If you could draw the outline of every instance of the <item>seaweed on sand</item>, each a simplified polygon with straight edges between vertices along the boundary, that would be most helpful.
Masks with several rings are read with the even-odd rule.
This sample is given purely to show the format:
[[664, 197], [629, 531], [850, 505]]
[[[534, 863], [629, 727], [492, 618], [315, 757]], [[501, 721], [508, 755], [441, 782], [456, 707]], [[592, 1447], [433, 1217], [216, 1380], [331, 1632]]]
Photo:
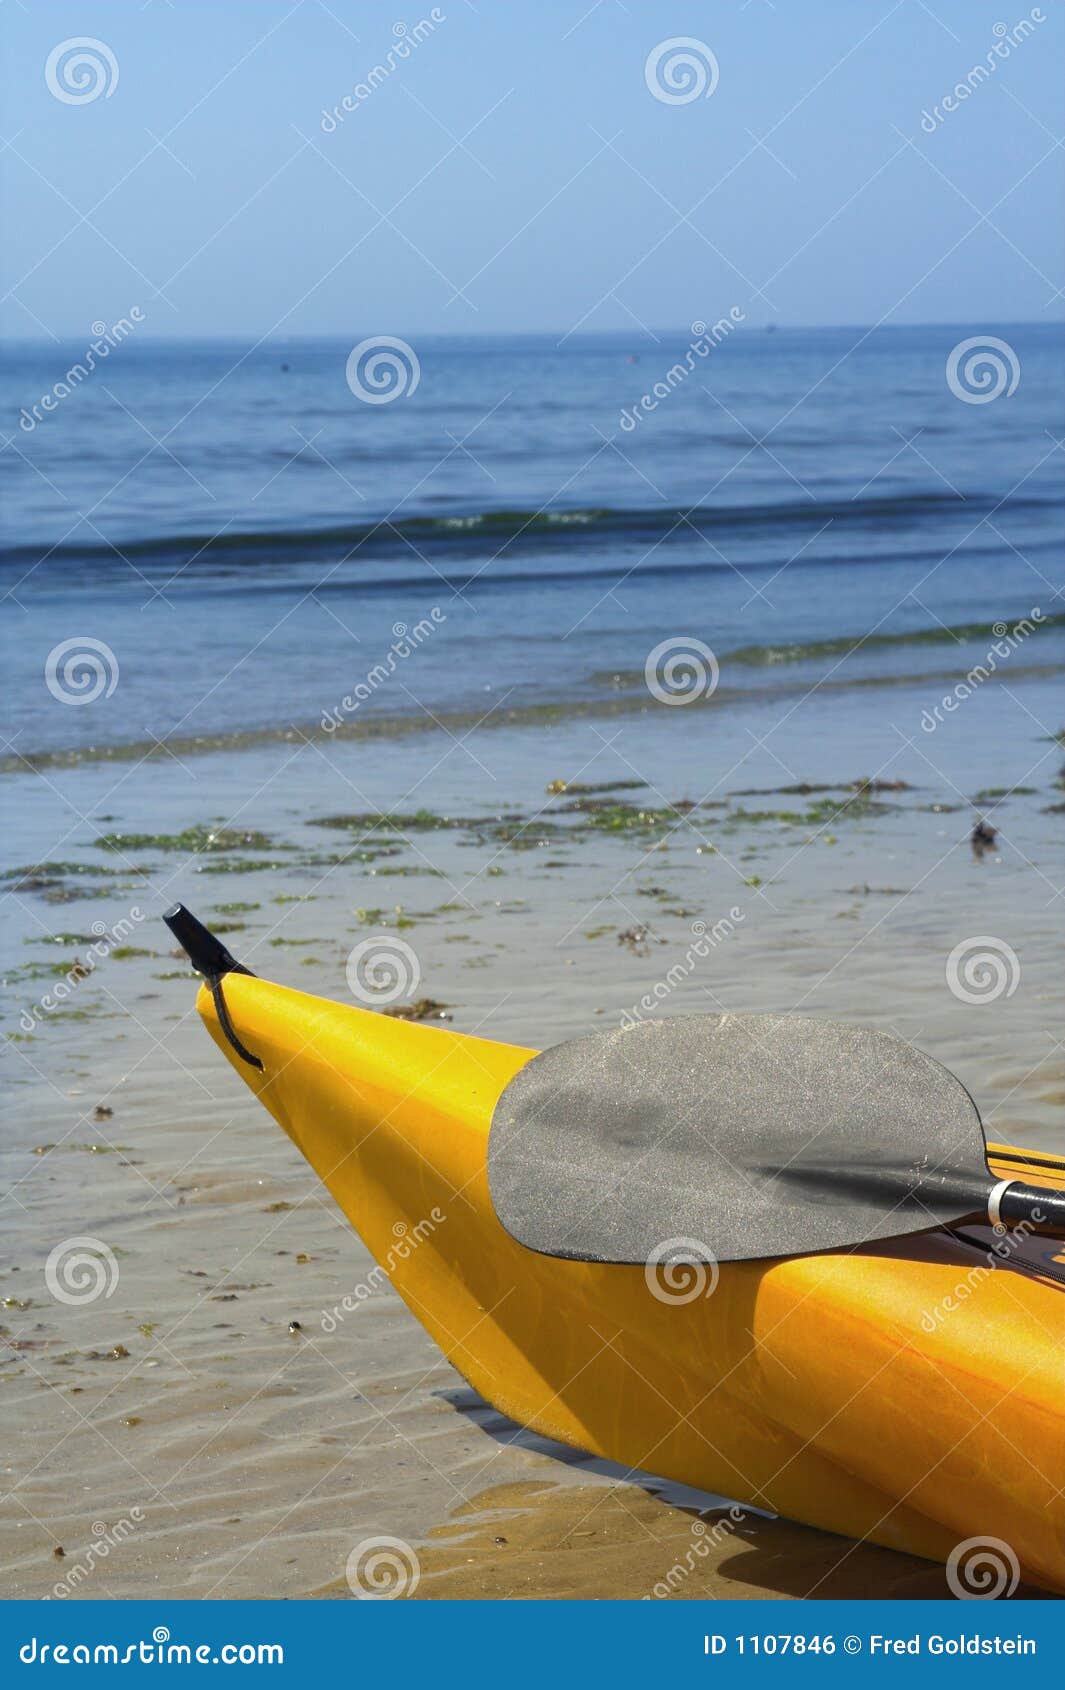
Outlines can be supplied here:
[[227, 827], [220, 824], [195, 824], [175, 833], [125, 833], [113, 832], [98, 836], [94, 843], [102, 849], [121, 852], [145, 849], [198, 853], [205, 852], [226, 852], [238, 849], [260, 851], [293, 848], [276, 844], [270, 836], [258, 830]]

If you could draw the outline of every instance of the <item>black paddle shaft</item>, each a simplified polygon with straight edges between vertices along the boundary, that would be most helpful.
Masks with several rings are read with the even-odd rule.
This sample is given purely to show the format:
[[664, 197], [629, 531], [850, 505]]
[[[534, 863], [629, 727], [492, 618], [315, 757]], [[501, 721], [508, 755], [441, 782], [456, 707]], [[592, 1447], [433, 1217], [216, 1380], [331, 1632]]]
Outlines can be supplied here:
[[1015, 1180], [1002, 1187], [995, 1188], [1000, 1194], [997, 1204], [997, 1216], [999, 1221], [1011, 1229], [1023, 1225], [1040, 1234], [1065, 1237], [1065, 1191], [1033, 1187]]
[[808, 1160], [775, 1170], [767, 1166], [763, 1172], [783, 1188], [815, 1197], [832, 1190], [840, 1200], [861, 1204], [896, 1200], [900, 1191], [911, 1186], [923, 1204], [969, 1209], [961, 1220], [989, 1222], [1051, 1236], [1065, 1235], [1065, 1191], [1031, 1186], [1022, 1181], [1005, 1179], [996, 1182], [990, 1174], [966, 1175], [950, 1169], [920, 1170], [894, 1166], [887, 1162], [830, 1167]]

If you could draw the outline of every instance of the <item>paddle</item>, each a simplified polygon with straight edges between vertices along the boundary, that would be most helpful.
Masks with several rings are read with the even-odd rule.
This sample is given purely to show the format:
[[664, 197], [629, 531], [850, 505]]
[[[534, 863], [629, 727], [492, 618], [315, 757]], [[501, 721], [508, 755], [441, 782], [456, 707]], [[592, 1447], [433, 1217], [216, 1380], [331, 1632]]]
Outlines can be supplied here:
[[488, 1174], [493, 1205], [504, 1228], [524, 1246], [547, 1255], [602, 1262], [641, 1263], [664, 1260], [726, 1261], [802, 1254], [855, 1245], [974, 1218], [1031, 1232], [1065, 1234], [1065, 1193], [992, 1176], [978, 1110], [961, 1083], [942, 1065], [895, 1037], [854, 1026], [792, 1017], [726, 1015], [671, 1019], [566, 1042], [539, 1054], [512, 1079], [496, 1105], [489, 1139]]
[[[568, 1041], [533, 1058], [506, 1087], [495, 1107], [488, 1144], [488, 1178], [493, 1205], [504, 1228], [523, 1245], [542, 1254], [591, 1261], [645, 1264], [666, 1259], [720, 1261], [795, 1255], [850, 1246], [974, 1218], [1037, 1233], [1065, 1235], [1065, 1193], [991, 1175], [979, 1113], [962, 1084], [939, 1063], [894, 1037], [855, 1026], [790, 1017], [723, 1015], [678, 1018]], [[263, 1069], [232, 1023], [221, 988], [226, 974], [250, 972], [182, 905], [163, 917], [213, 992], [223, 1032], [244, 1061]]]

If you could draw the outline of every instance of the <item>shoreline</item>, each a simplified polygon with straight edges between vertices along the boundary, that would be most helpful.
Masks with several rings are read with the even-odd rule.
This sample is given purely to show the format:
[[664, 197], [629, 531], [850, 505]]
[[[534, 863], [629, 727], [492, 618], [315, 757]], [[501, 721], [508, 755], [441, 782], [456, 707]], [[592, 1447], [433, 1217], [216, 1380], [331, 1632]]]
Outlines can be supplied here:
[[[334, 741], [367, 742], [399, 740], [443, 731], [457, 737], [474, 729], [535, 729], [637, 715], [653, 715], [658, 707], [639, 677], [618, 677], [634, 687], [633, 692], [598, 698], [569, 698], [497, 708], [442, 709], [432, 713], [422, 706], [408, 714], [367, 715], [326, 728], [322, 721], [281, 724], [132, 741], [30, 751], [0, 756], [0, 776], [34, 774], [47, 769], [73, 769], [85, 765], [153, 761], [161, 759], [243, 752], [270, 745], [297, 744], [326, 745]], [[758, 687], [716, 687], [710, 694], [684, 701], [705, 709], [728, 710], [819, 694], [828, 695], [950, 686], [959, 682], [958, 669], [941, 669], [912, 674], [880, 674], [841, 679], [796, 678]], [[1053, 663], [1030, 663], [986, 676], [981, 687], [1015, 683], [1036, 683], [1060, 677], [1061, 667]]]

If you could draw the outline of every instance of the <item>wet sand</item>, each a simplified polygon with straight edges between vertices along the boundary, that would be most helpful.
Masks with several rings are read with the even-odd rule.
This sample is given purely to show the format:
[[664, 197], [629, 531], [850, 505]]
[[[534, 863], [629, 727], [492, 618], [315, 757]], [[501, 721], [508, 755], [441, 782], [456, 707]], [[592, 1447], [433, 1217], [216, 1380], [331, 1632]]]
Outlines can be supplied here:
[[[944, 1568], [918, 1558], [842, 1538], [748, 1509], [680, 1506], [665, 1496], [627, 1481], [597, 1486], [503, 1485], [483, 1493], [458, 1510], [451, 1524], [435, 1529], [419, 1554], [420, 1574], [415, 1599], [597, 1599], [606, 1594], [626, 1600], [816, 1599], [939, 1599], [949, 1596]], [[1031, 1587], [1018, 1587], [1015, 1598], [1041, 1596]]]
[[[521, 1433], [476, 1400], [386, 1286], [331, 1331], [321, 1317], [366, 1278], [369, 1256], [297, 1153], [216, 1054], [193, 1013], [195, 982], [156, 917], [181, 896], [257, 971], [328, 997], [347, 997], [346, 958], [363, 937], [391, 934], [417, 955], [420, 995], [440, 1003], [454, 1028], [535, 1046], [614, 1023], [649, 994], [659, 1014], [739, 1009], [834, 1016], [896, 1031], [947, 1062], [975, 1095], [992, 1138], [1060, 1150], [1065, 1058], [1056, 1042], [1063, 998], [1052, 911], [1062, 867], [1053, 760], [1042, 765], [1028, 793], [980, 804], [1002, 830], [996, 847], [979, 857], [969, 847], [974, 783], [954, 788], [915, 761], [883, 771], [911, 785], [853, 802], [858, 767], [805, 760], [798, 774], [836, 794], [781, 794], [790, 777], [765, 758], [688, 811], [708, 790], [678, 745], [668, 773], [613, 798], [654, 818], [599, 828], [550, 782], [645, 779], [655, 760], [636, 723], [618, 751], [585, 722], [552, 737], [503, 733], [473, 747], [492, 780], [445, 740], [392, 747], [385, 762], [356, 744], [293, 747], [291, 760], [203, 757], [188, 766], [57, 770], [54, 785], [29, 780], [11, 864], [79, 863], [82, 870], [25, 875], [4, 903], [15, 963], [5, 991], [7, 1022], [0, 1398], [6, 1429], [0, 1563], [7, 1596], [345, 1596], [347, 1559], [362, 1540], [387, 1534], [414, 1546], [423, 1569], [417, 1596], [649, 1595], [690, 1545], [699, 1507], [711, 1529], [728, 1498], [675, 1498]], [[749, 1512], [668, 1596], [942, 1595], [943, 1570]], [[107, 1242], [117, 1281], [90, 1302], [57, 1301], [44, 1276], [51, 1250], [82, 1235]], [[1017, 978], [980, 1002], [958, 997], [945, 979], [951, 952], [982, 935], [1000, 939], [1017, 959]], [[132, 931], [51, 1011], [34, 1011], [101, 922], [110, 928], [139, 909]], [[450, 823], [406, 829], [314, 827], [314, 819], [430, 805]], [[214, 852], [159, 839], [218, 819], [267, 837]], [[721, 924], [710, 954], [660, 997], [656, 989], [689, 945], [694, 923]], [[147, 834], [149, 839], [102, 852], [92, 834]]]

